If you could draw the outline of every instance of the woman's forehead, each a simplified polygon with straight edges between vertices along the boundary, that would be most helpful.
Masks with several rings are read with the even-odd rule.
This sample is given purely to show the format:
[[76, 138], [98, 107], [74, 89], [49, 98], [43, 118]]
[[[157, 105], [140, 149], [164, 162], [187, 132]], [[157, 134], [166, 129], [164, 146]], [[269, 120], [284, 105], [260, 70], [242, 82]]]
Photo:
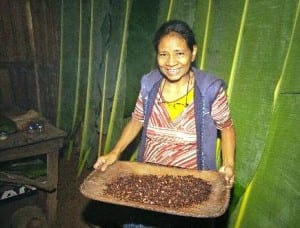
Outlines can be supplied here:
[[161, 38], [159, 43], [158, 48], [159, 49], [170, 47], [179, 46], [182, 48], [188, 48], [188, 46], [186, 40], [179, 34], [175, 32], [173, 32], [166, 35]]

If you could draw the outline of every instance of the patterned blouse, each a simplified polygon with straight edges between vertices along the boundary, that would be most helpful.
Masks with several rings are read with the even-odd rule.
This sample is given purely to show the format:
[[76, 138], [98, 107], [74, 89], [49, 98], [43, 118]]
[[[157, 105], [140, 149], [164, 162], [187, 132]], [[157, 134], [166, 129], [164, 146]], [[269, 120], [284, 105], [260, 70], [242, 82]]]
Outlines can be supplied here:
[[[147, 132], [146, 146], [144, 156], [144, 162], [154, 163], [169, 166], [173, 166], [191, 169], [197, 169], [197, 156], [196, 133], [196, 128], [194, 114], [194, 105], [193, 101], [189, 101], [187, 107], [183, 107], [182, 112], [177, 115], [176, 118], [171, 118], [167, 108], [160, 93], [158, 93], [155, 101], [149, 121]], [[230, 112], [226, 95], [224, 89], [221, 88], [212, 106], [211, 115], [216, 124], [217, 129], [221, 130], [232, 125], [232, 121], [230, 116]], [[140, 92], [132, 117], [143, 123], [144, 122], [143, 101], [141, 93]]]

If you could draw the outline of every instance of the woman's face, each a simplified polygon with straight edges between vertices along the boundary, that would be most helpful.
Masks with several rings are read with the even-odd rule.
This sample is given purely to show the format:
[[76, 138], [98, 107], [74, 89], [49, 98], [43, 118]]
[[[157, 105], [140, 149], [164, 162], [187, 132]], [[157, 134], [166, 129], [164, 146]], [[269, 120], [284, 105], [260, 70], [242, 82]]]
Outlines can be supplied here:
[[160, 70], [168, 80], [174, 82], [178, 81], [188, 74], [191, 64], [194, 60], [196, 55], [197, 49], [196, 45], [193, 47], [193, 51], [190, 50], [185, 39], [178, 34], [174, 32], [169, 34], [162, 37], [158, 45], [157, 60], [158, 66]]

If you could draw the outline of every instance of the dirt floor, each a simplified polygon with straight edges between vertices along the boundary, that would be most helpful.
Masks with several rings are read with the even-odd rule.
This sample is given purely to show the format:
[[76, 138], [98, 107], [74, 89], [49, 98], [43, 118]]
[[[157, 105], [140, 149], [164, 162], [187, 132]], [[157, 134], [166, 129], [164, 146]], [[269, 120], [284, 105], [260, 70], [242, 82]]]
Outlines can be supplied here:
[[76, 169], [77, 165], [77, 157], [73, 156], [70, 160], [67, 160], [65, 156], [62, 155], [59, 161], [59, 172], [58, 197], [57, 220], [57, 227], [65, 228], [66, 227], [82, 228], [89, 227], [87, 223], [83, 217], [83, 213], [89, 202], [89, 200], [82, 195], [79, 190], [80, 185], [85, 177], [86, 177], [91, 170], [84, 170], [82, 174], [78, 178]]

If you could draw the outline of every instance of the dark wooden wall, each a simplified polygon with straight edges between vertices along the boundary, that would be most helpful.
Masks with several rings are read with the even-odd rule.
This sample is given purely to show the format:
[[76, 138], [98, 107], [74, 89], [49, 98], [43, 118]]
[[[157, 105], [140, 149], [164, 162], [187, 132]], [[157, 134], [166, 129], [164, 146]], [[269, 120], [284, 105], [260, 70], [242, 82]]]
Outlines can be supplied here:
[[34, 109], [40, 112], [52, 122], [54, 122], [56, 117], [59, 67], [59, 54], [60, 12], [60, 0], [0, 0], [0, 106], [2, 111], [6, 111], [15, 107], [25, 110]]

